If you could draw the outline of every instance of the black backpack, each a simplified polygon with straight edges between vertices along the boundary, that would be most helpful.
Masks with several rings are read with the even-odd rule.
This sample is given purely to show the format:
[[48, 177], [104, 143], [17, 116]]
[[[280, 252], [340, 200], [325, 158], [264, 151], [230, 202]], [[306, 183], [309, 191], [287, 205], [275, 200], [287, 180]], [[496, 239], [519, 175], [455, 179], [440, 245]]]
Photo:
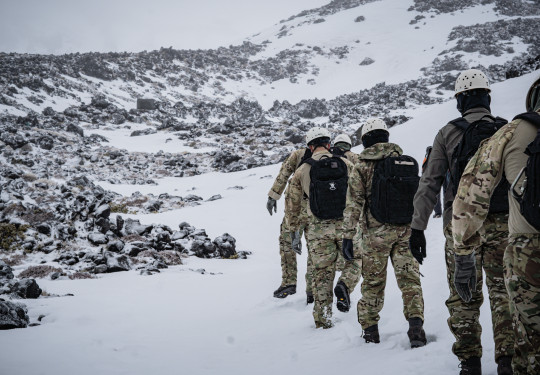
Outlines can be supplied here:
[[321, 159], [317, 161], [311, 158], [304, 161], [311, 166], [310, 175], [310, 189], [309, 202], [312, 213], [319, 219], [341, 219], [345, 208], [348, 183], [348, 172], [346, 163], [340, 157], [324, 155]]
[[420, 177], [418, 176], [419, 168], [417, 161], [412, 157], [404, 155], [399, 156], [391, 156], [377, 162], [374, 171], [372, 183], [370, 209], [371, 213], [376, 220], [382, 223], [397, 224], [407, 224], [411, 222], [414, 211], [413, 202], [414, 196], [418, 188]]
[[[512, 194], [518, 201], [520, 205], [520, 212], [531, 225], [538, 230], [540, 230], [540, 115], [535, 112], [528, 112], [517, 116], [513, 119], [523, 119], [533, 124], [539, 129], [536, 138], [527, 147], [525, 152], [529, 157], [526, 166], [518, 175], [511, 188]], [[523, 173], [525, 173], [525, 181], [523, 190], [519, 195], [515, 190], [515, 186]]]
[[[452, 161], [450, 173], [453, 185], [453, 195], [456, 196], [461, 177], [469, 161], [475, 154], [483, 140], [489, 138], [494, 134], [502, 127], [509, 122], [505, 119], [500, 117], [484, 116], [483, 118], [470, 124], [463, 118], [459, 118], [449, 122], [463, 130], [463, 137], [454, 150], [452, 157]], [[508, 212], [509, 208], [508, 199], [508, 195], [509, 185], [505, 177], [503, 178], [495, 190], [490, 201], [489, 213], [499, 213]], [[488, 121], [484, 119], [486, 117], [492, 118], [493, 122]]]

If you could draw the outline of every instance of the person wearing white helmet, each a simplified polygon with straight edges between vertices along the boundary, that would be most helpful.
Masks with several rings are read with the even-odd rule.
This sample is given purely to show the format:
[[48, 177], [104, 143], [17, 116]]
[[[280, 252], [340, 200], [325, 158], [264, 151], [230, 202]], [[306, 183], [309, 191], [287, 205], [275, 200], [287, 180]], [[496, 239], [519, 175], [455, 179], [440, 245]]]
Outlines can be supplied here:
[[[410, 222], [412, 215], [412, 203], [418, 180], [418, 163], [411, 157], [404, 155], [402, 149], [396, 144], [389, 142], [389, 133], [384, 120], [374, 118], [366, 121], [362, 128], [361, 139], [364, 149], [359, 155], [359, 161], [355, 166], [357, 174], [352, 176], [349, 183], [358, 189], [350, 189], [347, 195], [346, 207], [344, 211], [342, 250], [346, 260], [356, 253], [361, 253], [362, 274], [363, 278], [361, 285], [362, 297], [358, 303], [358, 320], [362, 327], [364, 340], [368, 343], [380, 343], [378, 324], [384, 301], [384, 291], [386, 284], [388, 259], [391, 260], [399, 287], [402, 293], [404, 315], [409, 323], [408, 337], [412, 348], [426, 345], [426, 337], [423, 329], [424, 311], [424, 304], [418, 264], [408, 250], [407, 241], [410, 234]], [[390, 172], [399, 170], [400, 179]], [[383, 192], [384, 198], [379, 198], [378, 192]]]
[[481, 244], [476, 253], [476, 268], [478, 276], [478, 283], [470, 301], [466, 302], [461, 299], [454, 285], [453, 279], [460, 278], [466, 265], [462, 260], [454, 257], [454, 243], [452, 235], [452, 206], [461, 175], [467, 162], [476, 151], [481, 139], [488, 137], [505, 124], [506, 120], [494, 117], [491, 113], [490, 105], [491, 99], [489, 81], [484, 73], [476, 69], [469, 69], [459, 74], [455, 84], [455, 97], [461, 117], [451, 121], [440, 129], [434, 140], [429, 161], [421, 177], [418, 189], [414, 198], [414, 213], [411, 225], [412, 231], [409, 241], [410, 250], [421, 265], [426, 255], [426, 241], [424, 232], [442, 186], [445, 185], [443, 201], [443, 229], [446, 240], [445, 247], [445, 255], [450, 295], [446, 301], [450, 316], [448, 320], [449, 327], [456, 340], [451, 349], [461, 363], [461, 374], [480, 374], [482, 350], [481, 339], [481, 326], [478, 318], [483, 300], [482, 289], [482, 269], [486, 274], [486, 282], [490, 297], [495, 346], [495, 359], [498, 364], [499, 374], [508, 374], [508, 364], [514, 354], [513, 344], [514, 340], [508, 295], [503, 276], [503, 255], [507, 245], [508, 229], [508, 187], [498, 189], [496, 204], [491, 204], [491, 212], [484, 224], [481, 234], [482, 239]]
[[[279, 245], [282, 271], [281, 284], [274, 292], [274, 297], [279, 298], [284, 298], [296, 293], [297, 275], [297, 254], [301, 255], [301, 248], [299, 247], [294, 251], [291, 246], [291, 232], [285, 215], [282, 221], [280, 228]], [[277, 202], [283, 193], [287, 197], [288, 189], [287, 184], [291, 175], [295, 172], [305, 159], [311, 157], [311, 151], [307, 148], [302, 148], [292, 152], [283, 163], [277, 176], [268, 194], [267, 205], [267, 209], [271, 215], [277, 212]], [[308, 304], [313, 303], [312, 280], [312, 264], [310, 254], [308, 250], [307, 255], [307, 269], [305, 277], [306, 281], [306, 300]], [[307, 236], [305, 229], [307, 222], [307, 200], [302, 201], [302, 209], [300, 215], [301, 230]], [[285, 214], [288, 207], [285, 206]]]
[[314, 127], [307, 132], [306, 143], [313, 155], [298, 168], [291, 181], [288, 194], [286, 198], [286, 206], [289, 208], [286, 213], [290, 228], [294, 233], [292, 240], [293, 249], [300, 245], [300, 234], [298, 230], [302, 227], [299, 218], [302, 208], [303, 197], [308, 197], [309, 202], [308, 207], [307, 242], [314, 266], [313, 273], [313, 282], [314, 302], [313, 315], [316, 328], [329, 328], [333, 326], [332, 317], [332, 309], [333, 297], [332, 290], [336, 269], [336, 263], [341, 247], [341, 232], [343, 212], [348, 184], [348, 179], [354, 172], [354, 167], [348, 160], [330, 153], [330, 133], [326, 128]]
[[358, 155], [351, 151], [352, 146], [352, 142], [350, 137], [346, 134], [340, 134], [333, 140], [333, 146], [330, 150], [333, 154], [346, 157], [350, 161], [355, 165], [358, 161]]
[[540, 210], [538, 203], [538, 194], [540, 187], [540, 76], [529, 89], [526, 102], [527, 112], [517, 116], [487, 141], [471, 161], [462, 177], [454, 203], [452, 224], [456, 259], [461, 259], [470, 266], [461, 270], [461, 277], [455, 279], [456, 287], [463, 299], [470, 300], [479, 286], [475, 279], [482, 276], [475, 272], [476, 250], [481, 247], [481, 237], [475, 234], [482, 231], [489, 216], [489, 205], [486, 205], [501, 180], [505, 180], [510, 184], [509, 241], [504, 257], [506, 287], [513, 306], [515, 337], [515, 354], [512, 361], [512, 370], [506, 365], [506, 372], [500, 369], [501, 359], [499, 359], [499, 374], [529, 374], [540, 374], [540, 281], [538, 276], [540, 271]]

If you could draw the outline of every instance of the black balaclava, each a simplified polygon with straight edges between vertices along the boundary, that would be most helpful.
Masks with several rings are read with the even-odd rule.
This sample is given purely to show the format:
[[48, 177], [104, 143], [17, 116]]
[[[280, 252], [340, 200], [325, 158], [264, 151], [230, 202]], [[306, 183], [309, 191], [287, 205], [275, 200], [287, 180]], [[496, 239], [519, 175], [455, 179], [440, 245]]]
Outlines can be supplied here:
[[389, 139], [389, 133], [385, 130], [381, 129], [377, 129], [370, 132], [369, 132], [362, 137], [362, 143], [365, 149], [375, 144], [380, 143], [388, 143]]
[[469, 90], [461, 93], [457, 95], [457, 109], [462, 115], [469, 110], [474, 108], [481, 107], [486, 109], [491, 112], [490, 106], [491, 98], [488, 91], [483, 89], [477, 89], [475, 90]]

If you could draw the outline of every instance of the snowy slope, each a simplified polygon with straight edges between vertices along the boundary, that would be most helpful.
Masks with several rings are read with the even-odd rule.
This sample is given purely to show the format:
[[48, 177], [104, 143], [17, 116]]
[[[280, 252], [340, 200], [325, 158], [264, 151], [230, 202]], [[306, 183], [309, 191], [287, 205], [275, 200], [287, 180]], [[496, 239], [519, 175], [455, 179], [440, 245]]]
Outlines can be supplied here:
[[[227, 174], [213, 173], [186, 178], [170, 178], [159, 181], [157, 186], [112, 185], [101, 183], [104, 187], [129, 196], [135, 189], [145, 193], [181, 193], [193, 190], [205, 199], [220, 192], [224, 199], [165, 213], [137, 216], [144, 223], [160, 222], [175, 227], [184, 219], [197, 227], [204, 227], [212, 237], [226, 231], [236, 236], [238, 248], [254, 252], [247, 260], [206, 260], [190, 257], [183, 266], [172, 267], [152, 277], [139, 276], [135, 271], [104, 275], [96, 280], [58, 281], [40, 280], [40, 284], [48, 293], [62, 295], [73, 292], [73, 297], [52, 297], [26, 301], [33, 321], [45, 314], [40, 327], [7, 331], [0, 333], [0, 373], [12, 375], [27, 374], [201, 374], [326, 374], [337, 371], [386, 374], [456, 374], [458, 361], [451, 353], [452, 337], [446, 325], [447, 312], [444, 301], [447, 296], [441, 220], [432, 220], [427, 230], [428, 258], [421, 268], [426, 308], [426, 328], [429, 344], [423, 348], [410, 350], [406, 334], [407, 324], [402, 315], [401, 298], [393, 275], [389, 274], [385, 304], [380, 321], [381, 345], [368, 345], [363, 342], [354, 307], [347, 315], [334, 309], [336, 325], [332, 330], [315, 330], [310, 307], [305, 305], [305, 281], [299, 276], [298, 294], [283, 300], [272, 298], [272, 292], [280, 283], [280, 270], [277, 240], [283, 207], [283, 201], [278, 202], [279, 214], [270, 217], [265, 208], [266, 194], [280, 166], [275, 165]], [[457, 117], [453, 101], [416, 110], [415, 119], [391, 129], [391, 140], [401, 145], [406, 153], [420, 159], [439, 128], [449, 119]], [[536, 73], [494, 85], [492, 94], [494, 114], [509, 118], [522, 111], [525, 93]], [[485, 374], [495, 374], [495, 368], [489, 308], [486, 302], [482, 309], [484, 354], [483, 365]], [[304, 274], [306, 256], [300, 258], [300, 276]], [[352, 301], [358, 301], [360, 294], [358, 287], [352, 295]], [[243, 186], [244, 190], [227, 190], [233, 186]]]

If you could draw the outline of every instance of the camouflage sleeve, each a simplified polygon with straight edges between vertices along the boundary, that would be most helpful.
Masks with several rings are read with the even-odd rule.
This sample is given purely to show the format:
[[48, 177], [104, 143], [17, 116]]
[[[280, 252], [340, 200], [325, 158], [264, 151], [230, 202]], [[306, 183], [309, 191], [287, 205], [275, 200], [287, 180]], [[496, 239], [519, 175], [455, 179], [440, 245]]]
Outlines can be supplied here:
[[288, 194], [286, 195], [285, 208], [286, 206], [285, 215], [285, 221], [288, 225], [288, 229], [291, 231], [295, 231], [299, 229], [301, 224], [300, 222], [302, 209], [303, 189], [301, 183], [301, 173], [296, 173], [291, 180], [289, 184], [288, 190]]
[[455, 253], [459, 255], [468, 255], [482, 244], [479, 232], [488, 214], [491, 195], [501, 180], [504, 172], [503, 153], [508, 141], [512, 138], [515, 125], [507, 126], [501, 129], [487, 141], [483, 142], [477, 152], [469, 162], [461, 178], [453, 206], [452, 228], [454, 241]]
[[343, 230], [343, 238], [352, 239], [356, 232], [356, 228], [362, 211], [365, 204], [365, 185], [360, 177], [359, 170], [359, 166], [358, 164], [351, 169], [349, 174], [347, 196], [346, 201], [346, 206], [344, 211]]
[[268, 194], [268, 196], [276, 200], [279, 200], [284, 191], [287, 184], [289, 178], [295, 171], [299, 163], [299, 158], [301, 158], [304, 150], [296, 150], [284, 161], [282, 165], [278, 175], [275, 180], [273, 185]]

